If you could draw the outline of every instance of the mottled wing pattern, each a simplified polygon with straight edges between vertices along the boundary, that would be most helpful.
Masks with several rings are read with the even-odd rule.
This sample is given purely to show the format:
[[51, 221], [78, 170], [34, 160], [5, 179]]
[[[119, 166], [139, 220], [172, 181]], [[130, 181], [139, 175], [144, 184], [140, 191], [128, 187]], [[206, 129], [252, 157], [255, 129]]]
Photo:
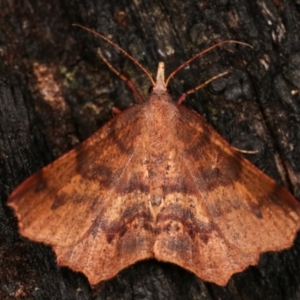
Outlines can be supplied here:
[[157, 236], [154, 248], [155, 257], [160, 260], [172, 262], [192, 271], [204, 280], [211, 281], [221, 285], [225, 285], [233, 273], [241, 271], [250, 265], [256, 264], [260, 253], [266, 251], [277, 251], [290, 247], [300, 226], [300, 205], [291, 194], [243, 158], [224, 141], [200, 116], [184, 107], [180, 107], [180, 116], [176, 125], [177, 137], [177, 144], [179, 155], [175, 158], [181, 162], [173, 171], [174, 179], [182, 188], [165, 196], [165, 202], [157, 216]]
[[290, 247], [300, 226], [300, 205], [291, 194], [244, 159], [234, 150], [198, 115], [182, 106], [175, 106], [168, 95], [164, 99], [154, 96], [150, 100], [127, 110], [108, 123], [81, 145], [28, 179], [13, 192], [8, 203], [16, 211], [22, 236], [52, 245], [59, 263], [86, 274], [91, 284], [113, 277], [122, 269], [139, 260], [154, 257], [161, 260], [175, 263], [195, 273], [202, 279], [225, 285], [233, 273], [241, 271], [250, 265], [256, 264], [261, 252], [281, 250]]
[[[150, 222], [150, 216], [145, 213], [150, 210], [145, 208], [146, 204], [139, 196], [144, 187], [135, 182], [135, 195], [131, 194], [125, 198], [121, 196], [130, 190], [132, 182], [128, 181], [124, 184], [128, 176], [126, 166], [139, 155], [134, 148], [135, 141], [140, 138], [140, 129], [138, 123], [140, 106], [136, 105], [122, 113], [108, 123], [78, 147], [55, 161], [22, 183], [12, 194], [7, 204], [14, 209], [19, 220], [19, 225], [21, 234], [33, 240], [46, 243], [55, 246], [63, 247], [72, 246], [89, 234], [91, 239], [96, 235], [95, 230], [102, 228], [106, 236], [105, 241], [111, 242], [119, 230], [124, 236], [126, 229], [124, 223], [129, 218], [140, 218], [142, 222]], [[130, 201], [131, 211], [126, 210], [128, 203]], [[124, 217], [124, 222], [119, 222], [120, 215]], [[136, 221], [129, 219], [130, 227]], [[137, 240], [140, 232], [135, 231]], [[85, 246], [92, 241], [84, 241]], [[87, 255], [90, 250], [85, 249]], [[130, 180], [137, 180], [135, 177]]]
[[[96, 284], [101, 281], [109, 279], [116, 275], [122, 269], [140, 260], [153, 257], [153, 252], [155, 221], [149, 207], [149, 187], [146, 168], [147, 150], [142, 141], [129, 141], [135, 147], [134, 154], [124, 167], [122, 174], [117, 182], [111, 187], [110, 196], [110, 200], [106, 208], [98, 214], [90, 231], [78, 243], [65, 247], [58, 245], [53, 247], [56, 253], [59, 264], [68, 266], [73, 269], [84, 273], [88, 277], [90, 284]], [[133, 126], [141, 127], [136, 124], [132, 125]], [[124, 131], [129, 130], [125, 127]], [[130, 131], [134, 128], [130, 127]]]
[[173, 171], [179, 163], [174, 146], [174, 131], [171, 126], [178, 115], [173, 115], [174, 109], [174, 103], [166, 103], [160, 99], [154, 99], [145, 103], [139, 113], [141, 116], [139, 125], [142, 138], [131, 142], [135, 149], [134, 155], [125, 168], [121, 178], [112, 191], [110, 206], [106, 213], [99, 216], [95, 222], [92, 232], [78, 243], [69, 247], [62, 247], [58, 245], [54, 247], [60, 264], [67, 265], [73, 269], [84, 272], [88, 276], [90, 283], [94, 284], [112, 277], [122, 269], [139, 260], [153, 257], [153, 247], [155, 240], [156, 229], [155, 220], [156, 212], [162, 203], [164, 195], [181, 187], [171, 180], [174, 174], [168, 174], [168, 168]]

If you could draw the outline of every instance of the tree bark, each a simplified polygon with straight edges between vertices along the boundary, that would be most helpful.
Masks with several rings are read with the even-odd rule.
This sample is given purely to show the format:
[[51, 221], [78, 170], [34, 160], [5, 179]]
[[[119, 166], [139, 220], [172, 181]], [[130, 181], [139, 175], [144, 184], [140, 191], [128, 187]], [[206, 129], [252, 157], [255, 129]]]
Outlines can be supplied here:
[[254, 49], [233, 44], [208, 53], [177, 74], [169, 85], [175, 100], [183, 92], [194, 87], [222, 71], [229, 70], [229, 75], [188, 97], [183, 104], [197, 111], [226, 139], [235, 147], [250, 150], [259, 150], [257, 154], [246, 156], [254, 164], [289, 190], [300, 200], [300, 114], [299, 94], [300, 84], [299, 3], [290, 1], [205, 1], [117, 1], [63, 1], [52, 2], [25, 0], [23, 1], [0, 1], [0, 197], [0, 299], [265, 299], [300, 299], [300, 240], [298, 236], [293, 247], [279, 253], [262, 254], [259, 264], [233, 276], [225, 288], [202, 281], [194, 275], [175, 265], [150, 260], [140, 262], [122, 271], [114, 278], [95, 287], [90, 286], [85, 276], [64, 267], [58, 267], [51, 247], [30, 241], [20, 236], [15, 215], [6, 205], [7, 197], [19, 183], [84, 140], [112, 117], [111, 110], [113, 106], [123, 109], [135, 103], [135, 98], [125, 84], [111, 72], [96, 54], [98, 46], [116, 68], [129, 76], [144, 96], [151, 84], [138, 67], [109, 45], [72, 24], [77, 23], [96, 30], [110, 38], [131, 54], [155, 76], [158, 61], [165, 61], [167, 74], [196, 53], [219, 41], [232, 39], [249, 43]]

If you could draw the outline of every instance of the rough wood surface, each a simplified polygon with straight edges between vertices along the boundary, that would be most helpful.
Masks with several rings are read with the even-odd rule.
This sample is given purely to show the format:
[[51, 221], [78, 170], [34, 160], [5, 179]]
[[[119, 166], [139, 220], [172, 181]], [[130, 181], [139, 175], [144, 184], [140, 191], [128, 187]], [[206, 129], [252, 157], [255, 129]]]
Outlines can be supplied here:
[[197, 277], [177, 266], [151, 260], [138, 263], [122, 272], [116, 277], [95, 288], [90, 287], [85, 277], [66, 268], [58, 268], [51, 247], [27, 241], [18, 234], [16, 218], [6, 204], [8, 195], [23, 180], [88, 137], [111, 117], [111, 107], [126, 108], [134, 102], [134, 97], [126, 87], [105, 65], [96, 55], [99, 46], [114, 65], [132, 78], [145, 95], [149, 86], [147, 79], [132, 63], [98, 39], [70, 24], [77, 23], [93, 28], [107, 35], [138, 59], [145, 67], [155, 73], [158, 61], [165, 61], [168, 72], [200, 50], [218, 41], [231, 38], [253, 44], [254, 50], [237, 47], [219, 49], [198, 60], [180, 73], [171, 81], [171, 90], [174, 97], [221, 71], [232, 70], [229, 77], [200, 91], [186, 100], [185, 104], [201, 113], [215, 129], [233, 145], [239, 148], [260, 150], [257, 155], [246, 156], [262, 170], [287, 187], [300, 200], [299, 125], [299, 79], [300, 75], [299, 36], [299, 6], [289, 1], [220, 1], [216, 2], [192, 1], [186, 3], [178, 1], [134, 2], [128, 1], [115, 4], [105, 1], [61, 1], [54, 4], [31, 0], [20, 3], [0, 1], [0, 194], [1, 198], [0, 211], [0, 299], [7, 299], [300, 299], [300, 243], [299, 236], [291, 249], [278, 253], [269, 253], [262, 256], [259, 265], [234, 276], [225, 288], [200, 281]]

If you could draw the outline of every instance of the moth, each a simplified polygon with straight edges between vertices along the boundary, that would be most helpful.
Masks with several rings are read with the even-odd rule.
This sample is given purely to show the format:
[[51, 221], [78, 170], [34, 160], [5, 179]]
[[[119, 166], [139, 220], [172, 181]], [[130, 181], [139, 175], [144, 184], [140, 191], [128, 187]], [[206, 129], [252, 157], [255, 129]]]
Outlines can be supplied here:
[[[151, 258], [176, 264], [192, 272], [202, 279], [221, 285], [226, 285], [232, 274], [242, 271], [250, 265], [257, 264], [260, 254], [267, 251], [278, 251], [291, 247], [300, 226], [300, 205], [287, 189], [279, 185], [244, 158], [232, 147], [197, 113], [181, 105], [185, 95], [176, 103], [167, 92], [167, 84], [174, 71], [165, 82], [164, 63], [160, 62], [155, 82], [147, 71], [154, 88], [148, 98], [118, 114], [83, 143], [23, 182], [10, 196], [7, 204], [14, 210], [19, 222], [20, 233], [29, 239], [51, 245], [57, 257], [57, 263], [85, 274], [92, 285], [115, 276], [119, 271], [138, 261]], [[128, 53], [121, 49], [123, 53], [133, 59]], [[108, 63], [113, 71], [118, 72]]]

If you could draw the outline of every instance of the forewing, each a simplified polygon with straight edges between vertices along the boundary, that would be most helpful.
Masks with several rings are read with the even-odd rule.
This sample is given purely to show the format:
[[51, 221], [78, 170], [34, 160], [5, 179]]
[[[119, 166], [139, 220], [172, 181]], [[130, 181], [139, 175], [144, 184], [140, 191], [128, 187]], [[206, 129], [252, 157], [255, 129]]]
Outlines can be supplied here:
[[300, 226], [300, 205], [291, 194], [243, 158], [234, 150], [198, 115], [182, 107], [180, 116], [177, 126], [177, 137], [178, 149], [183, 149], [177, 159], [181, 161], [170, 173], [175, 174], [174, 178], [184, 189], [166, 197], [164, 206], [160, 211], [157, 217], [157, 230], [158, 234], [154, 250], [157, 259], [173, 262], [195, 273], [201, 278], [221, 285], [225, 285], [233, 273], [241, 271], [251, 264], [256, 264], [261, 252], [281, 250], [290, 247]]
[[57, 256], [57, 260], [60, 265], [66, 265], [73, 269], [84, 273], [88, 277], [90, 284], [96, 284], [101, 281], [109, 279], [116, 275], [122, 269], [140, 260], [153, 257], [153, 248], [154, 240], [153, 236], [154, 228], [154, 220], [149, 208], [149, 190], [147, 172], [145, 165], [146, 151], [144, 147], [137, 147], [137, 151], [128, 164], [130, 167], [125, 168], [123, 173], [118, 183], [111, 193], [112, 202], [110, 201], [109, 207], [99, 214], [93, 225], [91, 230], [76, 244], [68, 247], [62, 247], [60, 244], [54, 247]]
[[[92, 230], [93, 223], [106, 213], [113, 200], [115, 190], [119, 184], [128, 163], [134, 155], [135, 142], [140, 137], [139, 114], [139, 109], [138, 105], [125, 111], [104, 126], [78, 147], [55, 161], [22, 183], [11, 195], [8, 203], [15, 211], [19, 221], [19, 225], [21, 234], [33, 240], [62, 247], [76, 244], [87, 232]], [[110, 214], [117, 213], [111, 209]]]

